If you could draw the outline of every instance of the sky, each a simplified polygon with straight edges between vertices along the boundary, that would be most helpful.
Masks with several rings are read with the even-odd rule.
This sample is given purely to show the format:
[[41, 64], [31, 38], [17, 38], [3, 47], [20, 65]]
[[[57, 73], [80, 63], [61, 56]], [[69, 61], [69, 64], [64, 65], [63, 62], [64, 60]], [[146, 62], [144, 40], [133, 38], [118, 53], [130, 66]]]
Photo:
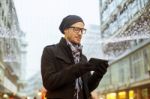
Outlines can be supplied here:
[[26, 78], [28, 78], [30, 77], [37, 72], [40, 71], [41, 57], [43, 49], [46, 45], [48, 45], [59, 42], [61, 36], [62, 37], [63, 36], [59, 30], [59, 27], [60, 23], [64, 17], [68, 15], [73, 14], [81, 16], [84, 21], [86, 25], [85, 27], [89, 25], [90, 24], [99, 24], [99, 0], [13, 0], [15, 5], [16, 10], [20, 26], [20, 28], [24, 31], [26, 35], [26, 39], [28, 44], [27, 49], [27, 58], [26, 63], [27, 61], [26, 68]]

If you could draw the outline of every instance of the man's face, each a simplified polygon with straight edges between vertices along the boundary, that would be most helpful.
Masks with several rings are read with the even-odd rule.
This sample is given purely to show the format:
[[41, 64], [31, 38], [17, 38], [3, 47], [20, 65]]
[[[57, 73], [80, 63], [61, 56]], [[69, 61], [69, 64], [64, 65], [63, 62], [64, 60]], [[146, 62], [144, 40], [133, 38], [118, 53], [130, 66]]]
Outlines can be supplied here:
[[71, 27], [64, 30], [65, 38], [71, 42], [75, 44], [80, 44], [83, 33], [87, 30], [85, 29], [84, 28], [84, 24], [82, 22], [78, 22], [76, 23], [71, 26], [69, 26]]

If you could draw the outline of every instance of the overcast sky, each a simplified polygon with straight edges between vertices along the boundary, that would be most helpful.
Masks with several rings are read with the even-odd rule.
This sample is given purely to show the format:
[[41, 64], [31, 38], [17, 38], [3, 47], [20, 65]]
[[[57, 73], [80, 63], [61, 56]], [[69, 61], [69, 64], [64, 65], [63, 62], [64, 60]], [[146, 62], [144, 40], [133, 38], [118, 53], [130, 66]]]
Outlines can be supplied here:
[[85, 22], [86, 26], [87, 26], [90, 24], [99, 24], [99, 0], [14, 0], [15, 5], [21, 29], [26, 33], [26, 37], [28, 42], [27, 52], [28, 50], [27, 59], [26, 78], [29, 78], [31, 75], [40, 70], [40, 66], [41, 56], [44, 46], [48, 45], [49, 44], [57, 43], [62, 35], [59, 30], [58, 28], [60, 23], [62, 20], [62, 18], [70, 14], [75, 14], [81, 16]]

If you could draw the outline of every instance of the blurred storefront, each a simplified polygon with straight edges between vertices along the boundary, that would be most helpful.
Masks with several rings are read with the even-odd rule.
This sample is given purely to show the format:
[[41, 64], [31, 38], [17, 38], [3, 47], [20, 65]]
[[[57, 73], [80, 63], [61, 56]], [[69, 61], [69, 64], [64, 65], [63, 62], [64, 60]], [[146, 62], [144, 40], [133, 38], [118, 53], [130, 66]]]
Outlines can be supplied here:
[[140, 87], [142, 88], [136, 87], [138, 88], [128, 89], [124, 90], [110, 93], [105, 94], [105, 96], [99, 96], [100, 98], [98, 99], [150, 99], [150, 87]]

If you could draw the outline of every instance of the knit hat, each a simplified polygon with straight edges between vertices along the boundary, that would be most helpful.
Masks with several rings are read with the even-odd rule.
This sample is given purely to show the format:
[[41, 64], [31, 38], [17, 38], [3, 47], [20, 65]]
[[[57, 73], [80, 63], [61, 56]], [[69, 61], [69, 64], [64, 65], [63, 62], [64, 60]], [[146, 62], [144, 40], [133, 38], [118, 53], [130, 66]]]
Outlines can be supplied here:
[[68, 28], [75, 23], [80, 22], [82, 22], [84, 25], [84, 23], [81, 17], [80, 17], [76, 15], [69, 15], [64, 18], [63, 19], [59, 27], [60, 31], [64, 34], [64, 30]]

